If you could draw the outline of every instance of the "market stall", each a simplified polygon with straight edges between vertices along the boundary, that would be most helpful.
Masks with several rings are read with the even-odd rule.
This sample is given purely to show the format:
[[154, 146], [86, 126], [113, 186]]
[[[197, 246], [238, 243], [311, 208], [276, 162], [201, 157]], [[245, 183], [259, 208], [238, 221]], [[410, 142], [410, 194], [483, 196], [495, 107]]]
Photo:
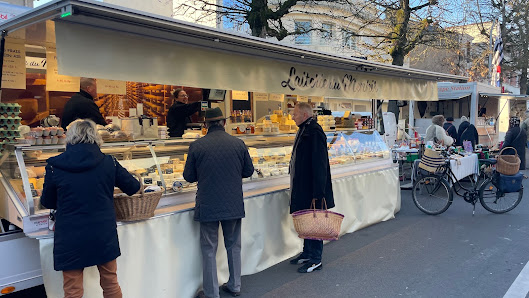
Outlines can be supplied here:
[[435, 103], [423, 103], [423, 110], [419, 109], [417, 103], [410, 103], [409, 122], [419, 134], [425, 134], [426, 130], [431, 124], [431, 117], [440, 113], [446, 117], [454, 117], [453, 126], [458, 127], [461, 122], [461, 117], [466, 116], [471, 123], [475, 125], [479, 135], [479, 143], [491, 147], [504, 139], [508, 126], [508, 122], [511, 109], [509, 100], [517, 97], [516, 95], [502, 94], [500, 88], [476, 82], [464, 83], [438, 82], [438, 92], [439, 102]]
[[[307, 51], [256, 38], [246, 37], [97, 2], [64, 0], [46, 4], [0, 26], [8, 35], [1, 41], [21, 54], [29, 49], [43, 48], [48, 60], [44, 76], [38, 76], [31, 80], [35, 92], [48, 88], [74, 90], [80, 76], [97, 78], [99, 82], [106, 80], [106, 95], [115, 95], [112, 100], [102, 102], [101, 109], [133, 112], [140, 102], [150, 117], [159, 116], [161, 121], [167, 104], [165, 94], [174, 86], [189, 86], [208, 91], [209, 106], [218, 106], [237, 123], [237, 119], [257, 120], [258, 101], [269, 102], [272, 108], [278, 98], [293, 97], [316, 101], [325, 96], [341, 98], [419, 100], [437, 100], [436, 80], [467, 80], [461, 77], [404, 68]], [[192, 219], [192, 210], [196, 186], [182, 181], [181, 175], [191, 140], [137, 140], [105, 144], [101, 151], [113, 155], [130, 171], [139, 174], [145, 183], [160, 185], [167, 189], [158, 206], [155, 217], [146, 221], [118, 225], [122, 255], [118, 260], [118, 277], [126, 297], [190, 297], [200, 285], [200, 268], [197, 225]], [[301, 249], [302, 241], [296, 237], [288, 211], [288, 164], [295, 134], [281, 134], [274, 130], [276, 126], [292, 126], [283, 100], [282, 111], [263, 118], [261, 135], [240, 136], [247, 144], [257, 172], [243, 184], [247, 216], [243, 221], [243, 274], [251, 274], [263, 270], [296, 254]], [[397, 170], [390, 158], [389, 150], [378, 133], [372, 130], [361, 131], [354, 127], [348, 130], [329, 132], [327, 137], [337, 211], [346, 215], [341, 234], [352, 232], [375, 223], [393, 218], [400, 208], [400, 195]], [[62, 296], [61, 277], [52, 267], [53, 234], [47, 228], [48, 210], [40, 209], [39, 199], [46, 159], [63, 151], [65, 145], [55, 144], [40, 146], [29, 144], [9, 146], [4, 153], [1, 166], [2, 200], [8, 206], [0, 215], [24, 229], [26, 234], [39, 240], [44, 283], [49, 297]], [[36, 119], [48, 114], [53, 105], [58, 111], [67, 94], [46, 92], [44, 98], [27, 98], [34, 108], [29, 110]], [[13, 96], [16, 90], [26, 90], [29, 73], [19, 71], [12, 73], [4, 66], [2, 78], [11, 82], [12, 86], [2, 84], [2, 96]], [[101, 296], [96, 274], [90, 270], [85, 275], [85, 294], [90, 297]], [[219, 267], [220, 282], [227, 279], [226, 263]], [[323, 117], [320, 121], [330, 127], [334, 120]], [[174, 182], [181, 182], [181, 187], [171, 188]], [[223, 253], [219, 247], [219, 260]], [[118, 119], [126, 119], [116, 113]]]

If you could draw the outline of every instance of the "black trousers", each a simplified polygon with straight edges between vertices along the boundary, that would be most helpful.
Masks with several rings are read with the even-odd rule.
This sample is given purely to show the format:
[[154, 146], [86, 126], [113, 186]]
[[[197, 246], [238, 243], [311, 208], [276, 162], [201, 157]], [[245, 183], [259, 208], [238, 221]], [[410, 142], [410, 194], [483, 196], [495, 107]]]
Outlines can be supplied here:
[[323, 241], [321, 240], [314, 240], [305, 239], [304, 244], [302, 256], [306, 258], [310, 259], [310, 262], [316, 264], [320, 263], [322, 259], [323, 245]]

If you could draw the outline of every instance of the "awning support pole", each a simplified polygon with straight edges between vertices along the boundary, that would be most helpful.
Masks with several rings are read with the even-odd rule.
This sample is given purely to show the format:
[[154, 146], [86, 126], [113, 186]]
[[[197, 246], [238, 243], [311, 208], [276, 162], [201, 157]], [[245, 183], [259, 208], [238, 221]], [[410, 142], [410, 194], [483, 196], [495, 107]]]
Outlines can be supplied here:
[[0, 103], [1, 101], [2, 91], [2, 87], [3, 69], [3, 64], [4, 58], [3, 60], [5, 49], [5, 37], [7, 36], [7, 32], [6, 30], [2, 30], [1, 34], [0, 47], [0, 58], [1, 56], [0, 63]]
[[472, 87], [471, 101], [470, 108], [470, 119], [469, 119], [471, 124], [476, 125], [477, 121], [478, 112], [477, 110], [478, 106], [479, 96], [477, 88], [477, 83], [475, 83]]
[[408, 133], [410, 136], [414, 136], [414, 131], [413, 127], [415, 126], [414, 121], [415, 120], [414, 115], [415, 105], [415, 101], [411, 100], [410, 102], [409, 100], [409, 118], [408, 129]]

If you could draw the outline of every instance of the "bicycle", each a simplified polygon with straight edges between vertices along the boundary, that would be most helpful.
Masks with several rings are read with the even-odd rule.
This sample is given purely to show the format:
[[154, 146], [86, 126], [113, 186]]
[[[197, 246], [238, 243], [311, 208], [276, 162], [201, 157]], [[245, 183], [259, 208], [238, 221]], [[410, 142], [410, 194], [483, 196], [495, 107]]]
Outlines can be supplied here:
[[[473, 188], [466, 188], [456, 178], [450, 166], [450, 160], [445, 158], [445, 163], [437, 168], [437, 172], [423, 175], [413, 184], [412, 193], [413, 200], [418, 209], [427, 214], [432, 215], [437, 215], [443, 213], [449, 208], [453, 201], [453, 194], [454, 192], [468, 203], [473, 204], [473, 216], [475, 213], [475, 206], [478, 200], [487, 211], [498, 214], [505, 213], [511, 211], [520, 203], [523, 195], [523, 185], [518, 192], [503, 193], [498, 187], [499, 175], [493, 166], [497, 161], [494, 159], [478, 159], [482, 165], [480, 169], [478, 179], [473, 184]], [[447, 158], [448, 154], [445, 151], [442, 155]], [[462, 190], [466, 191], [462, 195], [458, 192]]]

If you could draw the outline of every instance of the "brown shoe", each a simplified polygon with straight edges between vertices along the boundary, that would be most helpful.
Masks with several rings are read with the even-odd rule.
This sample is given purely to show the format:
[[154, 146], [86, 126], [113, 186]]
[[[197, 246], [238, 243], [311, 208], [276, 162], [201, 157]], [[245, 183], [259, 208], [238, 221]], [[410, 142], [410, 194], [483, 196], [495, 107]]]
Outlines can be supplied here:
[[207, 298], [203, 290], [200, 290], [200, 291], [196, 293], [195, 298]]
[[226, 283], [224, 284], [219, 288], [225, 292], [230, 294], [234, 297], [240, 296], [240, 292], [237, 292], [231, 291], [228, 287]]

